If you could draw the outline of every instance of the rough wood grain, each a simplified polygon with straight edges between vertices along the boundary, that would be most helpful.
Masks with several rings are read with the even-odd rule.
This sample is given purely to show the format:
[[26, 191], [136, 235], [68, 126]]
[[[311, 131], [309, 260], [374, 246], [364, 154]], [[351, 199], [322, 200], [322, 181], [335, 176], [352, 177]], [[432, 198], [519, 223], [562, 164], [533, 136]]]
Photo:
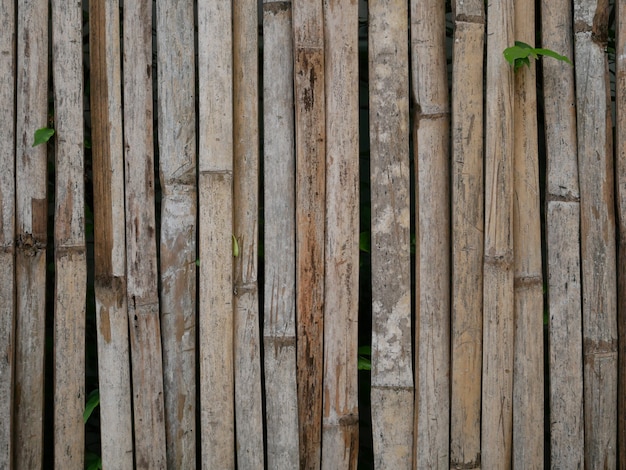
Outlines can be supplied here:
[[475, 20], [469, 21], [458, 13], [465, 2], [456, 2], [456, 9], [453, 58], [453, 70], [464, 70], [463, 74], [452, 74], [452, 169], [452, 218], [451, 341], [450, 451], [450, 467], [456, 469], [467, 469], [480, 468], [480, 428], [481, 404], [483, 272], [482, 268], [484, 243], [483, 234], [484, 221], [483, 166], [483, 53], [485, 33], [483, 3], [479, 3], [473, 13]]
[[166, 446], [163, 385], [162, 353], [159, 314], [158, 277], [156, 246], [153, 133], [152, 72], [152, 1], [142, 0], [124, 5], [123, 18], [123, 59], [124, 135], [127, 274], [128, 310], [131, 346], [135, 448], [135, 460], [137, 468], [166, 468]]
[[114, 2], [90, 2], [90, 90], [92, 125], [92, 156], [94, 199], [94, 282], [98, 343], [101, 446], [103, 467], [133, 469], [133, 447], [129, 339], [127, 308], [125, 222], [124, 207], [124, 167], [123, 156], [121, 100], [121, 62], [119, 5]]
[[449, 143], [450, 121], [446, 56], [445, 3], [438, 0], [422, 1], [412, 0], [411, 5], [411, 50], [412, 94], [415, 110], [413, 125], [414, 154], [416, 173], [416, 240], [419, 245], [416, 249], [416, 313], [415, 317], [416, 339], [415, 353], [416, 375], [414, 443], [414, 468], [444, 468], [449, 465], [450, 403], [450, 215]]
[[32, 147], [34, 131], [48, 124], [48, 0], [21, 2], [17, 11], [16, 52], [17, 63], [16, 92], [16, 154], [15, 158], [16, 196], [16, 328], [14, 411], [14, 469], [41, 469], [43, 453], [43, 423], [44, 377], [46, 264], [47, 230], [47, 145]]
[[80, 3], [70, 3], [54, 0], [51, 4], [52, 42], [55, 126], [55, 220], [54, 224], [55, 268], [54, 339], [54, 455], [55, 467], [80, 470], [84, 469], [84, 433], [83, 412], [85, 404], [85, 326], [87, 271], [86, 261], [83, 156], [83, 91], [82, 8]]
[[293, 2], [294, 71], [295, 123], [296, 147], [296, 301], [297, 323], [297, 368], [301, 469], [316, 469], [320, 467], [321, 455], [324, 295], [325, 190], [325, 96], [323, 18], [322, 1], [309, 0]]
[[[550, 455], [552, 468], [581, 468], [584, 464], [582, 340], [582, 311], [580, 257], [580, 202], [577, 153], [574, 69], [556, 61], [547, 59], [542, 62], [544, 82], [543, 96], [545, 120], [546, 158], [546, 232], [549, 347], [550, 389]], [[542, 47], [548, 48], [573, 58], [572, 7], [568, 0], [544, 0], [541, 4], [542, 32]]]
[[16, 319], [15, 286], [15, 76], [16, 72], [15, 61], [15, 39], [16, 29], [15, 4], [11, 1], [1, 1], [0, 7], [0, 102], [5, 103], [0, 112], [0, 134], [4, 136], [5, 141], [0, 150], [0, 166], [3, 170], [0, 175], [0, 389], [0, 468], [10, 468], [13, 454], [13, 392], [15, 373], [15, 325]]
[[324, 300], [327, 307], [324, 328], [323, 426], [322, 437], [322, 469], [356, 469], [359, 443], [357, 349], [358, 345], [359, 249], [359, 158], [358, 35], [358, 3], [339, 0], [324, 0], [324, 9], [326, 109], [326, 223]]
[[507, 468], [511, 461], [512, 443], [513, 344], [514, 340], [513, 249], [513, 69], [504, 59], [502, 51], [513, 42], [513, 1], [507, 1], [488, 3], [486, 88], [485, 163], [485, 216], [483, 310], [483, 349], [481, 463], [486, 468]]
[[581, 241], [583, 304], [583, 339], [585, 442], [585, 467], [590, 468], [616, 468], [617, 402], [617, 302], [615, 224], [611, 110], [608, 63], [605, 51], [608, 35], [608, 0], [574, 0], [574, 17], [578, 154], [581, 203]]
[[377, 0], [369, 3], [369, 54], [371, 221], [372, 311], [372, 379], [371, 399], [374, 460], [377, 468], [409, 469], [412, 465], [413, 433], [413, 400], [414, 396], [411, 342], [410, 206], [408, 84], [408, 6], [406, 0]]
[[196, 183], [196, 150], [194, 32], [191, 26], [194, 21], [194, 1], [165, 0], [156, 2], [159, 164], [162, 197], [161, 204], [160, 237], [160, 278], [161, 332], [163, 348], [164, 392], [168, 468], [187, 469], [196, 468], [196, 229], [197, 192]]
[[291, 12], [291, 2], [266, 1], [263, 5], [263, 89], [264, 249], [264, 344], [267, 445], [267, 467], [278, 470], [290, 470], [299, 468], [298, 398], [296, 380], [295, 249], [295, 165], [293, 97], [293, 48]]

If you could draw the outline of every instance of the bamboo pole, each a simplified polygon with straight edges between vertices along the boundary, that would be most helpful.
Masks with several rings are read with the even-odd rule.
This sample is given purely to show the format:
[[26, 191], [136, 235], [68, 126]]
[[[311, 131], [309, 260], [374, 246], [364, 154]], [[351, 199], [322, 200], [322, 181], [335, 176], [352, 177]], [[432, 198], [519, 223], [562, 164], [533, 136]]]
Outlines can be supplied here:
[[295, 154], [294, 143], [293, 46], [291, 12], [291, 1], [265, 1], [263, 5], [263, 69], [264, 229], [264, 347], [267, 444], [267, 468], [279, 470], [299, 469], [298, 401], [296, 379], [295, 252]]
[[233, 189], [233, 128], [232, 7], [230, 1], [203, 2], [198, 5], [199, 72], [199, 133], [200, 137], [199, 168], [199, 239], [200, 267], [199, 323], [200, 353], [200, 397], [202, 405], [200, 412], [202, 467], [208, 469], [235, 469], [233, 332], [233, 253], [232, 249], [233, 225], [232, 195]]
[[164, 0], [156, 3], [157, 29], [159, 167], [162, 193], [160, 235], [160, 273], [161, 333], [163, 345], [163, 358], [165, 414], [168, 468], [196, 468], [196, 372], [195, 368], [196, 340], [196, 214], [197, 206], [196, 161], [194, 31], [191, 26], [194, 22], [194, 1]]
[[32, 148], [34, 131], [47, 125], [48, 117], [48, 0], [21, 2], [17, 10], [16, 145], [15, 169], [16, 185], [16, 267], [15, 271], [16, 293], [16, 329], [14, 409], [14, 459], [13, 464], [16, 469], [36, 469], [42, 466], [43, 446], [44, 359], [47, 225], [47, 157], [45, 144]]
[[416, 171], [416, 239], [419, 246], [416, 250], [416, 344], [415, 348], [416, 382], [414, 422], [414, 468], [446, 468], [449, 464], [450, 412], [450, 259], [449, 134], [450, 123], [446, 53], [445, 3], [438, 0], [423, 1], [411, 0], [411, 45], [412, 95], [416, 111], [414, 116], [413, 129], [414, 154]]
[[3, 53], [0, 57], [0, 102], [5, 103], [0, 112], [0, 134], [4, 136], [5, 141], [0, 150], [0, 166], [3, 170], [0, 174], [0, 348], [3, 352], [0, 367], [0, 468], [11, 468], [14, 447], [12, 437], [14, 432], [13, 413], [13, 390], [15, 375], [15, 326], [16, 318], [15, 287], [15, 116], [15, 42], [16, 28], [15, 3], [11, 1], [1, 1], [0, 6], [1, 29], [0, 34], [0, 49]]
[[120, 22], [118, 1], [90, 2], [90, 89], [92, 124], [92, 157], [94, 197], [94, 282], [98, 343], [99, 392], [100, 398], [101, 458], [104, 466], [108, 468], [131, 469], [133, 465], [133, 450], [129, 343], [126, 282], [126, 257], [124, 199], [124, 173], [122, 129]]
[[128, 312], [130, 329], [132, 369], [135, 448], [136, 464], [138, 468], [164, 468], [166, 464], [166, 445], [163, 388], [162, 352], [159, 316], [158, 277], [155, 230], [152, 106], [152, 1], [144, 0], [125, 4], [123, 13], [124, 49], [123, 73], [124, 107], [124, 133], [127, 263]]
[[233, 84], [234, 194], [234, 233], [239, 249], [238, 255], [234, 260], [234, 325], [235, 403], [237, 464], [240, 468], [253, 469], [263, 469], [264, 463], [263, 425], [258, 278], [259, 137], [258, 10], [257, 0], [238, 0], [233, 2]]
[[484, 2], [479, 0], [471, 2], [459, 0], [454, 3], [454, 33], [452, 95], [452, 169], [452, 223], [451, 358], [450, 433], [450, 467], [456, 469], [467, 469], [480, 468], [480, 436], [481, 402], [483, 275], [482, 265], [484, 244], [483, 229], [484, 225], [483, 190], [483, 57], [485, 28], [484, 21]]
[[510, 465], [512, 448], [512, 407], [514, 319], [513, 276], [513, 111], [513, 70], [503, 57], [503, 50], [513, 43], [513, 1], [507, 1], [488, 3], [486, 95], [485, 178], [485, 230], [483, 304], [483, 361], [482, 396], [481, 463], [486, 468], [506, 468]]
[[574, 0], [575, 60], [579, 175], [581, 199], [581, 241], [583, 300], [584, 406], [585, 424], [585, 467], [590, 468], [616, 468], [617, 402], [617, 378], [616, 259], [611, 116], [608, 63], [605, 51], [608, 35], [608, 0]]
[[320, 467], [321, 459], [322, 395], [324, 310], [325, 176], [325, 68], [322, 2], [314, 0], [302, 0], [293, 2], [295, 128], [296, 142], [296, 299], [297, 323], [297, 370], [301, 469], [316, 469]]
[[[514, 274], [515, 316], [513, 387], [513, 468], [544, 469], [544, 445], [543, 426], [537, 426], [544, 420], [543, 327], [543, 290], [538, 152], [537, 107], [535, 63], [521, 69], [515, 73], [514, 118], [515, 127], [514, 138], [514, 209], [513, 232], [515, 265]], [[515, 0], [515, 39], [533, 45], [535, 36], [535, 0]]]
[[615, 154], [616, 162], [617, 182], [616, 186], [617, 194], [618, 226], [619, 241], [618, 252], [618, 336], [620, 340], [618, 344], [618, 423], [618, 468], [626, 468], [626, 342], [623, 338], [626, 338], [626, 17], [620, 16], [626, 9], [626, 1], [618, 0], [615, 2], [616, 34], [616, 45], [615, 49], [616, 67], [616, 98], [615, 102], [616, 114], [616, 150]]
[[324, 0], [326, 113], [326, 223], [324, 300], [327, 312], [324, 327], [323, 425], [322, 438], [322, 469], [356, 469], [359, 443], [358, 396], [358, 369], [357, 360], [358, 340], [359, 250], [359, 163], [358, 28], [358, 3], [339, 0]]
[[55, 225], [54, 229], [55, 249], [54, 361], [54, 459], [56, 468], [84, 469], [84, 433], [83, 412], [85, 404], [85, 326], [87, 270], [84, 225], [83, 115], [82, 4], [55, 0], [51, 2], [53, 66], [56, 134], [55, 143]]
[[[544, 104], [546, 147], [546, 229], [549, 348], [550, 386], [550, 415], [559, 419], [551, 419], [550, 432], [550, 455], [552, 468], [581, 468], [584, 464], [582, 338], [581, 326], [582, 322], [580, 255], [580, 202], [576, 134], [575, 87], [573, 67], [565, 67], [563, 63], [547, 59], [542, 62], [544, 86]], [[573, 57], [572, 6], [568, 0], [545, 0], [541, 3], [542, 33], [542, 47], [556, 51], [569, 57]]]
[[408, 83], [408, 8], [406, 0], [382, 1], [376, 0], [369, 3], [370, 156], [371, 198], [372, 344], [371, 403], [374, 459], [376, 468], [409, 469], [412, 465], [413, 431], [413, 385], [411, 341], [410, 206]]

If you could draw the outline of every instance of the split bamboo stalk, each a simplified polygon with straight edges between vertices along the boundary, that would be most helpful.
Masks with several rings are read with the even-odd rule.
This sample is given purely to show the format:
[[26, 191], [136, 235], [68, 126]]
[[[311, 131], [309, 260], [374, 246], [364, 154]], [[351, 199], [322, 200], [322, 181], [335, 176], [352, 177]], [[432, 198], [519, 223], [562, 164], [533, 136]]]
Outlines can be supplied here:
[[483, 100], [484, 2], [480, 0], [470, 2], [459, 0], [454, 3], [454, 30], [452, 100], [452, 190], [451, 331], [450, 457], [450, 469], [469, 469], [480, 468], [481, 373], [482, 369], [482, 334], [484, 221], [483, 140]]
[[119, 6], [117, 1], [104, 2], [90, 2], [90, 88], [92, 127], [92, 157], [94, 197], [94, 241], [95, 275], [94, 282], [98, 343], [98, 355], [101, 445], [101, 457], [103, 465], [108, 468], [133, 469], [133, 449], [129, 342], [126, 287], [126, 259], [124, 197], [124, 171], [122, 130], [121, 63]]
[[235, 401], [237, 464], [239, 468], [254, 469], [263, 469], [264, 463], [260, 336], [258, 279], [259, 139], [258, 9], [257, 0], [234, 0], [233, 5], [233, 120], [234, 159], [233, 178], [234, 232], [239, 250], [238, 256], [234, 260], [234, 353], [235, 375]]
[[356, 469], [359, 441], [358, 396], [358, 358], [359, 236], [359, 145], [358, 46], [358, 2], [346, 2], [342, 0], [324, 0], [324, 12], [326, 111], [326, 205], [325, 279], [324, 290], [326, 310], [324, 325], [323, 427], [322, 434], [322, 469]]
[[619, 237], [618, 258], [618, 336], [621, 340], [618, 344], [618, 417], [618, 468], [626, 468], [626, 341], [622, 340], [626, 337], [626, 18], [624, 14], [626, 10], [626, 0], [617, 0], [615, 4], [616, 32], [616, 98], [615, 102], [616, 114], [616, 161], [617, 181], [616, 188], [617, 192], [618, 230]]
[[196, 374], [195, 365], [196, 343], [196, 214], [197, 207], [196, 164], [195, 94], [194, 33], [194, 1], [164, 0], [156, 3], [157, 26], [159, 167], [162, 193], [160, 235], [160, 279], [161, 333], [163, 348], [164, 395], [168, 468], [185, 469], [196, 468]]
[[578, 153], [581, 202], [581, 242], [583, 298], [583, 339], [585, 450], [585, 468], [616, 468], [617, 403], [617, 376], [616, 259], [611, 114], [608, 64], [605, 49], [608, 38], [608, 24], [609, 6], [607, 0], [574, 0], [574, 17]]
[[513, 0], [488, 3], [486, 94], [485, 179], [485, 230], [483, 304], [483, 353], [481, 463], [486, 468], [508, 468], [511, 462], [512, 448], [512, 421], [514, 330], [514, 289], [513, 216], [513, 70], [503, 57], [504, 49], [513, 44]]
[[[552, 468], [582, 468], [584, 464], [582, 338], [582, 310], [580, 260], [580, 202], [576, 134], [575, 85], [573, 68], [556, 61], [547, 59], [542, 61], [546, 147], [546, 230], [549, 350], [550, 384], [550, 458]], [[572, 8], [570, 0], [545, 0], [541, 3], [542, 33], [542, 46], [573, 58]]]
[[[514, 272], [515, 317], [514, 326], [513, 411], [513, 468], [544, 469], [544, 445], [543, 426], [537, 425], [544, 420], [543, 327], [543, 289], [538, 148], [536, 79], [536, 68], [533, 62], [529, 67], [524, 67], [515, 72], [514, 119], [515, 126], [514, 139], [514, 192], [513, 233], [515, 265]], [[535, 32], [535, 0], [515, 0], [515, 39], [530, 44], [534, 44]]]
[[295, 127], [296, 143], [296, 263], [297, 359], [297, 370], [301, 469], [319, 469], [321, 462], [323, 349], [324, 313], [324, 287], [325, 199], [325, 69], [322, 2], [317, 0], [301, 0], [293, 3]]
[[416, 380], [414, 421], [414, 468], [445, 468], [449, 466], [450, 396], [450, 252], [449, 142], [450, 122], [447, 73], [445, 3], [438, 0], [411, 0], [411, 47], [412, 93], [415, 109], [413, 135], [416, 178], [416, 243], [420, 245], [416, 250], [416, 344], [415, 348]]
[[234, 321], [233, 300], [233, 216], [232, 203], [233, 181], [233, 128], [232, 7], [230, 1], [201, 2], [198, 6], [199, 72], [199, 123], [200, 149], [198, 158], [199, 174], [199, 242], [200, 264], [199, 326], [200, 350], [200, 398], [202, 405], [200, 412], [202, 467], [208, 469], [235, 469], [234, 383], [233, 348]]
[[413, 431], [413, 383], [411, 341], [410, 205], [408, 61], [408, 6], [406, 0], [374, 0], [369, 3], [370, 156], [371, 198], [372, 338], [371, 402], [374, 460], [376, 468], [408, 469], [412, 467]]
[[54, 459], [56, 468], [75, 469], [80, 470], [84, 468], [84, 433], [83, 412], [85, 405], [85, 328], [87, 269], [86, 264], [83, 153], [84, 138], [83, 125], [82, 4], [56, 0], [51, 2], [54, 99], [55, 105], [55, 224], [54, 228], [55, 266], [54, 349]]
[[163, 387], [162, 353], [159, 314], [158, 277], [155, 231], [153, 129], [152, 86], [152, 2], [148, 0], [124, 3], [123, 19], [124, 53], [123, 62], [124, 132], [127, 274], [128, 310], [130, 330], [136, 467], [141, 468], [166, 468], [166, 444]]
[[291, 470], [299, 467], [298, 401], [296, 378], [295, 253], [295, 153], [294, 144], [293, 45], [290, 1], [265, 1], [263, 5], [263, 54], [264, 208], [264, 344], [267, 447], [267, 468], [279, 470]]
[[46, 268], [47, 226], [47, 154], [45, 144], [32, 148], [34, 131], [48, 124], [48, 0], [35, 0], [19, 3], [17, 12], [16, 142], [16, 260], [15, 279], [16, 285], [15, 376], [13, 424], [14, 469], [41, 469], [43, 454], [43, 424]]
[[15, 374], [15, 325], [16, 319], [15, 286], [15, 127], [15, 33], [16, 29], [15, 2], [3, 0], [0, 4], [0, 72], [0, 102], [5, 103], [0, 112], [0, 134], [4, 136], [4, 142], [0, 150], [0, 166], [3, 170], [0, 174], [0, 348], [3, 352], [0, 366], [0, 468], [11, 468], [12, 456], [14, 452], [12, 437], [14, 432], [13, 415], [13, 390]]

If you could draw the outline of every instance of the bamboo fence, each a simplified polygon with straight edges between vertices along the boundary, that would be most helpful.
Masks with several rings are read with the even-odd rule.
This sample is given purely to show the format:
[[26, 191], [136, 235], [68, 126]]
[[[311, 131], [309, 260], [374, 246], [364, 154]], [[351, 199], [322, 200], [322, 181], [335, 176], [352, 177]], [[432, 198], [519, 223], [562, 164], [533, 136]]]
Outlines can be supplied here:
[[[417, 0], [158, 0], [68, 2], [37, 0], [0, 0], [0, 136], [0, 469], [83, 468], [111, 468], [227, 469], [626, 468], [626, 236], [626, 48], [623, 0], [504, 0], [500, 2]], [[516, 69], [502, 53], [517, 41], [564, 54], [574, 65], [547, 56]], [[95, 414], [82, 416], [94, 388], [100, 392]], [[55, 129], [48, 143], [33, 144], [36, 129]]]

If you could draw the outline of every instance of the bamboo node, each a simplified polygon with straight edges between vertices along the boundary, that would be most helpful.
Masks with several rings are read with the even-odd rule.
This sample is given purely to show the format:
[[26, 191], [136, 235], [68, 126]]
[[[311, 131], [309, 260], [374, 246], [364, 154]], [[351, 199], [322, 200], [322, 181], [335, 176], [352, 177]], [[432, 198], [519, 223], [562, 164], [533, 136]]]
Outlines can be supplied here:
[[16, 245], [19, 251], [21, 251], [25, 256], [29, 257], [33, 257], [46, 248], [46, 242], [41, 240], [37, 240], [31, 233], [25, 233], [18, 236]]

